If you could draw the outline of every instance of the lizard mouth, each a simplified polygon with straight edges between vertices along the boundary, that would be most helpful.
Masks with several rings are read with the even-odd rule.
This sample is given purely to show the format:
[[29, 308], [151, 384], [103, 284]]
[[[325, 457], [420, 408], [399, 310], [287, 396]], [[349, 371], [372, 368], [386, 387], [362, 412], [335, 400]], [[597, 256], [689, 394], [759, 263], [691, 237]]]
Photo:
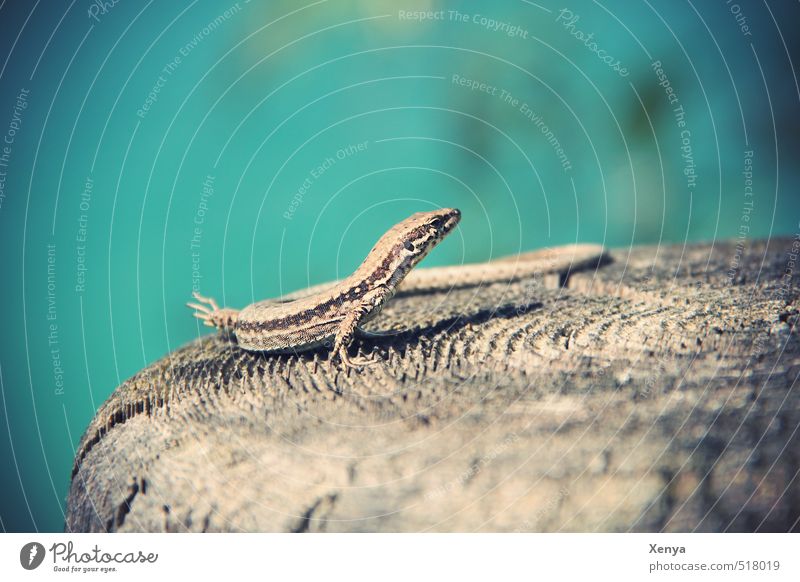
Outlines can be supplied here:
[[452, 209], [446, 209], [441, 225], [439, 229], [441, 236], [446, 235], [454, 229], [460, 221], [461, 217], [461, 213], [459, 209], [454, 208]]

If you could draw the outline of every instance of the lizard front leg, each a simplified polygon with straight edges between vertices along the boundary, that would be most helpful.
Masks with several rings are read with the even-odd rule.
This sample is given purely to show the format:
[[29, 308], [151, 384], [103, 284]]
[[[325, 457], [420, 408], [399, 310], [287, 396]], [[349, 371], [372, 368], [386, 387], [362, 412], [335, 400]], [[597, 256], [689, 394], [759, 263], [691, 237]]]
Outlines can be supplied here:
[[194, 291], [193, 296], [199, 303], [187, 303], [187, 306], [195, 310], [194, 316], [202, 321], [206, 326], [213, 327], [223, 330], [232, 330], [234, 327], [238, 318], [239, 310], [228, 308], [220, 308], [214, 299], [205, 297]]
[[371, 365], [379, 362], [374, 358], [351, 358], [348, 353], [348, 348], [354, 338], [359, 325], [365, 316], [380, 306], [387, 294], [383, 289], [376, 289], [364, 297], [344, 318], [337, 329], [331, 354], [338, 357], [343, 365], [347, 367], [361, 367]]

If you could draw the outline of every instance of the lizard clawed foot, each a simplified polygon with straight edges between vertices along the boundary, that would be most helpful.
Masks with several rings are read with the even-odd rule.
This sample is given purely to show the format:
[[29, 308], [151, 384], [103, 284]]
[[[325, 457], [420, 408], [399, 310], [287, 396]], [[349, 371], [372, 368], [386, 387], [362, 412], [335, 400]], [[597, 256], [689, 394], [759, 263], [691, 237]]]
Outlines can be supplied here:
[[355, 357], [351, 358], [348, 353], [346, 346], [341, 346], [336, 350], [335, 354], [339, 359], [342, 365], [347, 368], [361, 368], [373, 365], [379, 363], [380, 360], [374, 356], [369, 358], [365, 357]]
[[230, 329], [234, 327], [238, 317], [238, 310], [227, 308], [220, 308], [214, 299], [205, 297], [194, 291], [193, 296], [199, 303], [187, 303], [187, 306], [195, 310], [194, 316], [203, 322], [206, 326], [224, 329]]

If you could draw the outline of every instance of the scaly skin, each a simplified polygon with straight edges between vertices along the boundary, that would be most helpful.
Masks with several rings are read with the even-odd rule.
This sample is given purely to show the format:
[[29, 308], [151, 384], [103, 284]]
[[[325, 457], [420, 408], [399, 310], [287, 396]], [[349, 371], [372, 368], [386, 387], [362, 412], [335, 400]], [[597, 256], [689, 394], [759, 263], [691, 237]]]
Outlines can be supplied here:
[[213, 299], [194, 294], [199, 303], [187, 304], [196, 310], [195, 315], [207, 325], [232, 332], [241, 348], [253, 351], [277, 352], [307, 350], [328, 342], [333, 338], [332, 353], [347, 367], [368, 365], [376, 362], [366, 358], [350, 358], [347, 350], [360, 326], [379, 313], [384, 304], [394, 295], [398, 286], [415, 266], [458, 225], [461, 215], [459, 209], [446, 209], [417, 213], [396, 225], [384, 234], [357, 270], [349, 277], [318, 293], [288, 302], [269, 300], [253, 304], [239, 311], [228, 308], [220, 308]]

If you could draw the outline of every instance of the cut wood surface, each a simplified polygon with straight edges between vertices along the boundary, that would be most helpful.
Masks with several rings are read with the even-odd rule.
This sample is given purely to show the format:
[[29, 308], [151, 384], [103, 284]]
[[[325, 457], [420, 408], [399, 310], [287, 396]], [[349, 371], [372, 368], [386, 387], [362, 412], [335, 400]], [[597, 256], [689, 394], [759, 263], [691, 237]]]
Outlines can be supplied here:
[[328, 362], [325, 350], [297, 355], [269, 355], [246, 352], [221, 335], [208, 335], [175, 351], [122, 384], [99, 410], [81, 442], [68, 497], [67, 531], [798, 531], [800, 527], [800, 395], [795, 385], [800, 367], [797, 290], [792, 281], [800, 239], [612, 249], [608, 259], [565, 276], [400, 292], [367, 329], [402, 331], [393, 337], [358, 339], [351, 352], [376, 353], [383, 363], [349, 373]]

